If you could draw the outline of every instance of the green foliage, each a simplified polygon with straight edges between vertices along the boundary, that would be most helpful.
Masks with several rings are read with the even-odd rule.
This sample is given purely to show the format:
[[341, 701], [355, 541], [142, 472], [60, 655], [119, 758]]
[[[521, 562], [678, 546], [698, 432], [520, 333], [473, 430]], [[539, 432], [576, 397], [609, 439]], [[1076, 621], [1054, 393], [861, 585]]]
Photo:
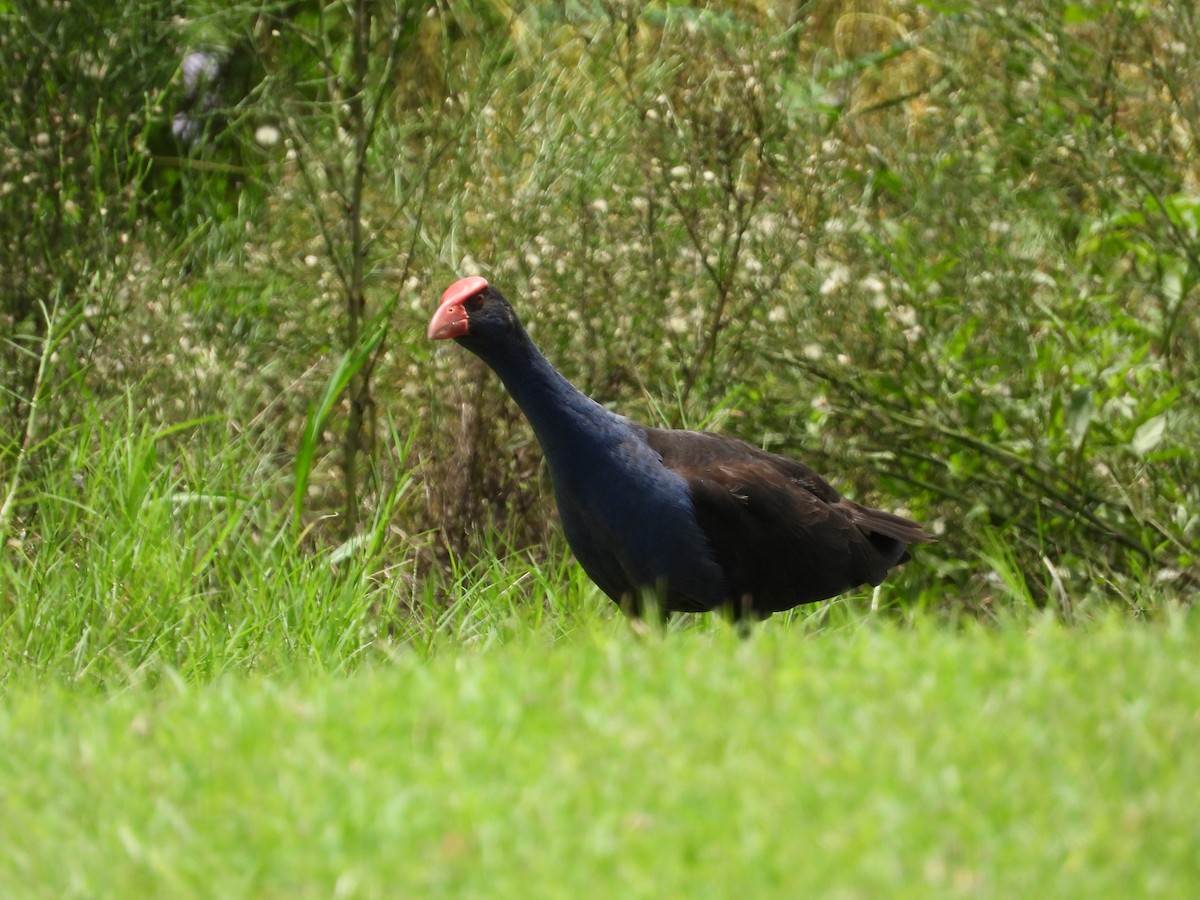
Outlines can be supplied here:
[[[239, 467], [256, 454], [216, 416], [185, 422], [155, 432], [141, 418], [130, 395], [125, 405], [86, 409], [79, 423], [45, 439], [42, 451], [57, 460], [18, 512], [24, 529], [10, 540], [1, 575], [6, 588], [0, 615], [0, 680], [22, 670], [101, 684], [155, 676], [166, 668], [184, 677], [199, 677], [233, 669], [256, 669], [298, 659], [335, 670], [351, 666], [392, 628], [403, 633], [403, 611], [397, 608], [392, 579], [380, 577], [389, 515], [395, 513], [411, 482], [399, 481], [379, 502], [381, 516], [372, 523], [365, 542], [337, 553], [309, 554], [291, 538], [287, 515], [279, 515], [270, 501], [279, 477]], [[395, 447], [401, 465], [408, 446]]]
[[[60, 309], [79, 311], [48, 356], [44, 317], [13, 325], [10, 351], [28, 373], [8, 395], [12, 414], [0, 453], [18, 585], [45, 584], [46, 572], [90, 571], [60, 525], [73, 517], [63, 473], [132, 451], [121, 433], [95, 427], [85, 442], [65, 437], [134, 396], [125, 431], [178, 453], [178, 422], [205, 421], [206, 454], [189, 462], [198, 483], [231, 478], [254, 504], [223, 502], [214, 533], [244, 534], [249, 516], [275, 571], [303, 571], [303, 553], [361, 564], [365, 581], [400, 559], [412, 582], [396, 596], [356, 595], [367, 620], [460, 618], [465, 580], [526, 556], [556, 572], [563, 554], [536, 445], [494, 378], [453, 348], [434, 351], [423, 328], [444, 284], [480, 271], [507, 292], [551, 360], [591, 395], [645, 421], [719, 428], [811, 462], [853, 497], [928, 521], [940, 537], [889, 583], [883, 597], [993, 616], [1015, 602], [1069, 610], [1110, 603], [1151, 611], [1194, 587], [1197, 555], [1197, 239], [1194, 83], [1194, 23], [1182, 5], [1018, 3], [1001, 13], [966, 4], [829, 3], [800, 18], [771, 4], [695, 9], [677, 4], [501, 7], [454, 3], [418, 20], [404, 4], [379, 7], [358, 65], [349, 46], [362, 41], [346, 8], [199, 5], [164, 32], [163, 8], [140, 7], [114, 45], [168, 35], [111, 70], [144, 87], [103, 83], [142, 111], [118, 121], [93, 115], [90, 138], [62, 159], [91, 158], [88, 208], [109, 208], [66, 236], [84, 273], [111, 255], [129, 267], [59, 285]], [[131, 215], [166, 196], [146, 174], [142, 137], [169, 122], [161, 96], [182, 47], [201, 43], [248, 54], [251, 89], [223, 115], [233, 133], [261, 123], [279, 129], [279, 145], [243, 154], [235, 203], [227, 179], [191, 183], [181, 230]], [[364, 455], [362, 496], [346, 491], [350, 455], [331, 438], [357, 415]], [[195, 577], [218, 595], [234, 589], [236, 572], [214, 563], [171, 575], [177, 594]], [[38, 428], [25, 429], [37, 359], [53, 360]], [[221, 168], [219, 134], [179, 171]], [[179, 493], [166, 474], [178, 461], [156, 448], [157, 494]], [[40, 113], [24, 99], [25, 128], [36, 137]], [[94, 507], [121, 509], [115, 486]]]
[[[0, 883], [54, 896], [624, 893], [1195, 895], [1196, 767], [1174, 749], [1197, 743], [1194, 591], [1200, 545], [1200, 316], [1197, 22], [1185, 2], [977, 3], [829, 0], [800, 4], [372, 4], [372, 28], [357, 31], [351, 4], [0, 3], [0, 42], [11, 86], [0, 97], [0, 313], [3, 317], [0, 455]], [[427, 342], [424, 328], [445, 283], [476, 271], [503, 288], [553, 362], [591, 395], [647, 422], [718, 428], [811, 462], [854, 498], [926, 520], [940, 537], [880, 589], [776, 616], [743, 641], [719, 618], [684, 617], [637, 636], [573, 561], [554, 520], [539, 450], [494, 377], [464, 353]], [[184, 49], [228, 53], [241, 87], [208, 109], [201, 141], [182, 147], [170, 138]], [[358, 416], [365, 477], [353, 496], [341, 426]]]
[[127, 2], [107, 4], [66, 4], [60, 9], [51, 4], [21, 3], [0, 12], [0, 48], [6, 61], [8, 84], [0, 97], [0, 153], [3, 159], [0, 217], [6, 223], [0, 246], [0, 269], [7, 273], [0, 291], [0, 313], [6, 318], [6, 332], [37, 315], [38, 306], [61, 292], [69, 296], [77, 282], [101, 259], [118, 260], [140, 212], [141, 186], [149, 165], [148, 139], [158, 103], [179, 61], [161, 44], [174, 3]]
[[[61, 379], [74, 379], [116, 311], [109, 288], [129, 272], [140, 235], [157, 109], [177, 62], [163, 40], [173, 3], [124, 2], [107, 4], [15, 3], [0, 8], [0, 53], [5, 61], [5, 89], [0, 92], [0, 308], [0, 471], [10, 490], [22, 487], [18, 475], [26, 466], [37, 415], [49, 428], [72, 413], [43, 402], [56, 392]], [[64, 319], [78, 324], [87, 319], [83, 342], [60, 344]], [[6, 534], [12, 494], [0, 499], [0, 535]], [[47, 366], [52, 346], [55, 353], [77, 350], [79, 355]]]
[[309, 409], [304, 431], [297, 447], [295, 463], [295, 486], [293, 494], [294, 523], [298, 532], [301, 526], [309, 480], [320, 437], [326, 426], [335, 405], [353, 378], [362, 371], [384, 336], [383, 323], [376, 322], [365, 339], [345, 352], [335, 368], [317, 404]]

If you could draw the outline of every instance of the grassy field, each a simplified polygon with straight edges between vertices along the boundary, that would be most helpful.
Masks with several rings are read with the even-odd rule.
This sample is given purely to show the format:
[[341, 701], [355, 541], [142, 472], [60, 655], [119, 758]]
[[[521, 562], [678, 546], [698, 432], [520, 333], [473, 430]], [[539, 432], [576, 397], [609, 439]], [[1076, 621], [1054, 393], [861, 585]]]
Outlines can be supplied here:
[[11, 685], [0, 704], [0, 880], [9, 896], [623, 896], [1190, 896], [1200, 887], [1200, 771], [1192, 757], [1200, 738], [1200, 624], [1180, 612], [1140, 626], [1116, 615], [1068, 629], [1049, 616], [957, 628], [847, 614], [836, 623], [770, 623], [745, 642], [719, 624], [638, 639], [598, 607], [565, 636], [546, 624], [479, 650], [402, 652], [346, 675], [316, 669], [279, 677], [242, 674], [193, 683], [162, 672], [158, 687], [135, 683], [112, 694], [25, 679]]
[[[763, 3], [344, 2], [0, 4], [0, 47], [27, 85], [0, 95], [0, 898], [529, 896], [760, 897], [1184, 897], [1200, 895], [1200, 620], [1192, 608], [1200, 573], [1200, 54], [1193, 3], [1029, 0], [1008, 4], [863, 0]], [[636, 636], [572, 561], [555, 517], [540, 449], [495, 378], [460, 349], [430, 343], [424, 329], [445, 285], [477, 272], [504, 289], [550, 360], [597, 401], [654, 426], [713, 428], [810, 463], [851, 498], [919, 519], [937, 536], [872, 597], [860, 593], [769, 620], [743, 641], [722, 621], [677, 619], [665, 633]], [[187, 55], [203, 47], [231, 68], [200, 98], [184, 96]], [[173, 128], [214, 103], [198, 142], [182, 145]]]

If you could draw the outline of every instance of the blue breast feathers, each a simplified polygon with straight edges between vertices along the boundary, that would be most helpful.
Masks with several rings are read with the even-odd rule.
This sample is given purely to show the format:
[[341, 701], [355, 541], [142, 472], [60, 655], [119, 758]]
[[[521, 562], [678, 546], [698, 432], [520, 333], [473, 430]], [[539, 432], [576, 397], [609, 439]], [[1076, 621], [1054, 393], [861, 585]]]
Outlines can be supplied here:
[[587, 574], [614, 600], [636, 602], [641, 591], [662, 589], [675, 609], [709, 609], [723, 601], [725, 589], [722, 573], [696, 520], [687, 486], [683, 479], [662, 465], [660, 456], [644, 443], [637, 426], [623, 420], [625, 435], [609, 434], [610, 441], [598, 440], [572, 454], [556, 454], [548, 459], [561, 520], [570, 545]]

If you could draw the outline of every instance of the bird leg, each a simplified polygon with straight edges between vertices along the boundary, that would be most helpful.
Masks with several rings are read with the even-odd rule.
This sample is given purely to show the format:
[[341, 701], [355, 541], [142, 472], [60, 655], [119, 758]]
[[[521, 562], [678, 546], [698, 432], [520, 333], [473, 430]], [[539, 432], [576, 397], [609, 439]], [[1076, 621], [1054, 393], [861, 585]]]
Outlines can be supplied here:
[[665, 633], [671, 614], [665, 603], [665, 586], [661, 585], [653, 589], [644, 589], [635, 595], [629, 594], [623, 596], [620, 605], [626, 617], [631, 631], [640, 638], [647, 638], [656, 625], [660, 634]]
[[725, 618], [735, 629], [739, 637], [743, 639], [749, 638], [753, 630], [754, 624], [769, 617], [770, 613], [760, 613], [753, 608], [753, 596], [748, 593], [744, 593], [737, 602], [727, 602], [721, 609]]
[[637, 616], [626, 616], [626, 621], [632, 634], [639, 640], [644, 640], [648, 639], [651, 633], [650, 627], [645, 620]]

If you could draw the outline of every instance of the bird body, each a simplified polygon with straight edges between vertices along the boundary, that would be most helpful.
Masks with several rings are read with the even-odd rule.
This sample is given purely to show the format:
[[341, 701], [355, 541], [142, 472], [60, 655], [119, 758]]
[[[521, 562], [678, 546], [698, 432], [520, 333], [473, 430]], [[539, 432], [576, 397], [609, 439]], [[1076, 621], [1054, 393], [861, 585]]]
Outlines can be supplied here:
[[734, 617], [757, 617], [829, 597], [862, 584], [879, 584], [891, 567], [907, 559], [906, 545], [930, 540], [915, 522], [847, 500], [803, 463], [758, 449], [736, 438], [705, 432], [649, 428], [617, 414], [584, 395], [556, 370], [534, 345], [507, 301], [481, 277], [462, 278], [446, 290], [428, 329], [430, 339], [455, 339], [495, 371], [532, 426], [548, 464], [564, 532], [580, 565], [607, 595], [635, 615], [640, 613], [644, 593], [651, 590], [664, 611], [702, 612], [725, 607]]

